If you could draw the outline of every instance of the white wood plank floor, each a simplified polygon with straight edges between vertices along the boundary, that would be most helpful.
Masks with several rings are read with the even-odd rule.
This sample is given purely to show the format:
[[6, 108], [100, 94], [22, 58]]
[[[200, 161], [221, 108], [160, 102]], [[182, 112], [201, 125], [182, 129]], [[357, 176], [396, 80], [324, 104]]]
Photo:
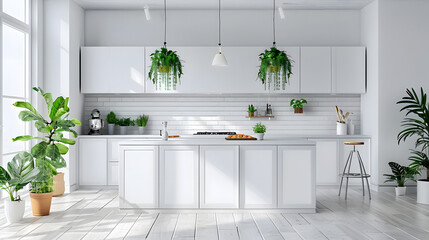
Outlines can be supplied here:
[[80, 239], [194, 239], [202, 240], [222, 239], [242, 239], [246, 240], [279, 239], [394, 239], [402, 240], [411, 239], [429, 239], [429, 205], [416, 204], [416, 195], [412, 194], [402, 197], [396, 197], [392, 194], [373, 192], [373, 201], [362, 197], [360, 188], [349, 188], [349, 197], [347, 201], [337, 196], [337, 188], [318, 188], [317, 193], [317, 214], [232, 213], [212, 214], [208, 213], [164, 214], [146, 213], [142, 210], [121, 210], [117, 208], [118, 204], [117, 190], [79, 190], [58, 198], [54, 198], [50, 216], [42, 217], [32, 217], [31, 208], [28, 197], [26, 201], [26, 213], [23, 221], [16, 224], [7, 224], [4, 214], [3, 202], [0, 206], [0, 239], [69, 239], [73, 240]]

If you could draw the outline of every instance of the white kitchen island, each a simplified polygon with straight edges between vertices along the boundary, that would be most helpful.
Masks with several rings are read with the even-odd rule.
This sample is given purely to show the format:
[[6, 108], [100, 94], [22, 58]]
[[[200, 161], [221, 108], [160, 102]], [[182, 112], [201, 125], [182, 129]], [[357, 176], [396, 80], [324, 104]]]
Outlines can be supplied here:
[[268, 139], [261, 141], [228, 141], [222, 138], [213, 139], [205, 138], [179, 138], [166, 141], [158, 139], [144, 139], [132, 141], [119, 141], [119, 186], [120, 208], [141, 208], [158, 211], [241, 211], [256, 210], [309, 213], [315, 211], [316, 206], [315, 187], [316, 183], [315, 142], [301, 139]]

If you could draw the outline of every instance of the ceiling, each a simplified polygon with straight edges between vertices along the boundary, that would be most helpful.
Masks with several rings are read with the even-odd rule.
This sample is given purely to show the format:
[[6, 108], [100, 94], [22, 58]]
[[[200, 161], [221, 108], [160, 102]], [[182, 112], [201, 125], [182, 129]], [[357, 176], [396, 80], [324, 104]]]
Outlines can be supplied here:
[[[356, 9], [361, 9], [373, 0], [276, 0], [276, 6], [282, 6], [286, 9], [322, 10]], [[163, 9], [163, 0], [74, 0], [85, 9], [141, 9], [146, 5], [153, 9]], [[185, 10], [217, 9], [218, 5], [218, 0], [167, 0], [167, 5], [168, 9]], [[271, 9], [273, 2], [270, 0], [222, 0], [222, 9], [247, 10]]]

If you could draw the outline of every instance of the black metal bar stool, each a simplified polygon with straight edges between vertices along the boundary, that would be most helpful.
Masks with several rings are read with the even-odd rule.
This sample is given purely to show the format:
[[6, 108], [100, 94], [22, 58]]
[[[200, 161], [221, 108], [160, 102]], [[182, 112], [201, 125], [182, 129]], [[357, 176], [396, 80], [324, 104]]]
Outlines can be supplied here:
[[[366, 180], [368, 190], [369, 198], [371, 201], [371, 196], [369, 183], [368, 179], [370, 176], [370, 174], [367, 174], [361, 157], [359, 151], [355, 149], [357, 145], [364, 145], [364, 142], [346, 142], [343, 144], [353, 146], [353, 148], [350, 152], [345, 165], [344, 168], [343, 172], [341, 176], [341, 180], [338, 197], [341, 193], [341, 190], [344, 178], [346, 178], [346, 185], [345, 200], [347, 200], [348, 185], [349, 179], [350, 178], [361, 178], [362, 182], [363, 192], [363, 196], [365, 196], [364, 179]], [[351, 163], [352, 165], [353, 155], [356, 153], [359, 165], [360, 171], [360, 173], [350, 173]], [[346, 171], [347, 168], [347, 173]]]

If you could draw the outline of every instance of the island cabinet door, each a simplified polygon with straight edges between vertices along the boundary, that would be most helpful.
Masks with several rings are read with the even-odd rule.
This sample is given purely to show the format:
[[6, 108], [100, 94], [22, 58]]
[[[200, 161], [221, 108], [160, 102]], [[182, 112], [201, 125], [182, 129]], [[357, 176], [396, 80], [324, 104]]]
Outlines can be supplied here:
[[279, 175], [278, 184], [278, 208], [316, 208], [315, 187], [315, 147], [282, 146], [278, 146], [278, 177]]
[[277, 208], [277, 146], [240, 146], [240, 208]]
[[120, 159], [119, 170], [119, 184], [120, 206], [122, 208], [158, 208], [158, 146], [130, 146], [124, 145], [119, 148], [119, 155]]
[[200, 146], [200, 208], [239, 208], [239, 203], [238, 187], [239, 179], [239, 146]]
[[199, 150], [199, 146], [160, 146], [160, 208], [199, 208], [198, 195], [198, 173], [199, 171], [198, 166], [199, 158], [198, 154]]

